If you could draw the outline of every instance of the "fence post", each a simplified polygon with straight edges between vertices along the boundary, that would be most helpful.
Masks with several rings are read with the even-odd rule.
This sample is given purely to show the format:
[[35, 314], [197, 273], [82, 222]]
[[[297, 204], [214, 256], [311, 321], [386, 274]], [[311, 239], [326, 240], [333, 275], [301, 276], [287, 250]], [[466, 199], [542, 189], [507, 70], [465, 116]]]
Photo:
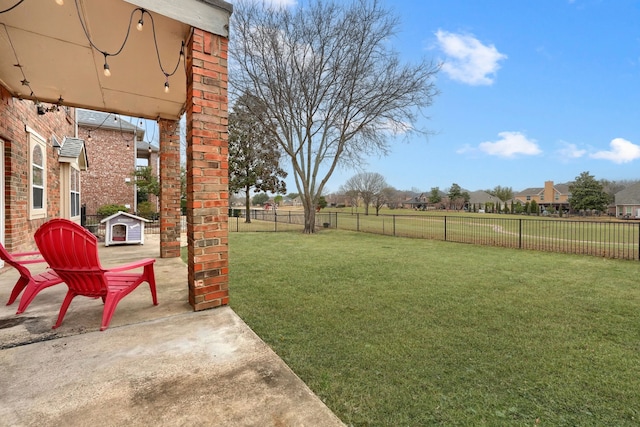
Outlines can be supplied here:
[[335, 229], [339, 228], [338, 227], [338, 212], [335, 212], [335, 220], [334, 225], [335, 223]]
[[359, 218], [360, 214], [358, 213], [356, 213], [357, 221], [356, 231], [360, 231], [359, 224]]
[[393, 235], [395, 238], [396, 234], [396, 216], [395, 214], [392, 216], [393, 220]]
[[519, 234], [518, 232], [519, 239], [519, 243], [518, 248], [521, 249], [522, 249], [522, 218], [520, 218], [519, 221]]
[[447, 241], [447, 217], [445, 214], [444, 219], [444, 241]]

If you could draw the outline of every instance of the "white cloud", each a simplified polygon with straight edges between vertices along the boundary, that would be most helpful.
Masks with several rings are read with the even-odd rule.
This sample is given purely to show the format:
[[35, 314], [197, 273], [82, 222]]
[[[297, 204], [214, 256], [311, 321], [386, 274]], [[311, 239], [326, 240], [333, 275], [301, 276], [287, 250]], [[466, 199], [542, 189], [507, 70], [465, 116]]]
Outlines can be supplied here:
[[468, 144], [464, 144], [462, 147], [457, 150], [456, 151], [457, 154], [461, 154], [472, 153], [477, 150]]
[[632, 143], [622, 138], [615, 138], [610, 143], [610, 151], [600, 151], [590, 155], [591, 158], [609, 160], [618, 164], [627, 163], [639, 158], [640, 158], [640, 146]]
[[457, 34], [441, 30], [438, 30], [435, 34], [438, 40], [438, 47], [444, 52], [447, 57], [442, 67], [442, 69], [451, 79], [472, 85], [489, 85], [493, 84], [495, 74], [500, 67], [499, 61], [506, 59], [507, 55], [501, 53], [496, 49], [494, 45], [484, 45], [472, 35]]
[[510, 132], [507, 131], [497, 134], [502, 138], [494, 142], [481, 142], [478, 147], [481, 151], [493, 156], [508, 158], [512, 158], [518, 155], [525, 155], [529, 156], [541, 154], [542, 152], [535, 140], [529, 139], [523, 134], [519, 132]]
[[564, 141], [560, 141], [561, 148], [557, 152], [562, 159], [564, 160], [582, 158], [588, 151], [584, 149], [579, 149], [576, 144], [570, 143]]

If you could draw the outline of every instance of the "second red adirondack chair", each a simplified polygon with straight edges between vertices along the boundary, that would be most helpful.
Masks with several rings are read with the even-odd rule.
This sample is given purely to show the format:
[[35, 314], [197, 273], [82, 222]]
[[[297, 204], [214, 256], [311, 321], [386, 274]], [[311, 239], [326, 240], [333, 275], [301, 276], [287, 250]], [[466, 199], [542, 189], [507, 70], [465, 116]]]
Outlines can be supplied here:
[[[20, 301], [16, 314], [22, 313], [40, 291], [48, 287], [61, 283], [62, 279], [52, 270], [48, 269], [40, 274], [33, 274], [25, 265], [45, 262], [40, 253], [36, 251], [17, 253], [10, 254], [2, 244], [0, 244], [0, 258], [19, 272], [20, 276], [13, 288], [9, 299], [6, 305], [11, 305], [17, 298], [24, 288], [25, 289]], [[24, 258], [38, 255], [38, 258], [28, 258]]]

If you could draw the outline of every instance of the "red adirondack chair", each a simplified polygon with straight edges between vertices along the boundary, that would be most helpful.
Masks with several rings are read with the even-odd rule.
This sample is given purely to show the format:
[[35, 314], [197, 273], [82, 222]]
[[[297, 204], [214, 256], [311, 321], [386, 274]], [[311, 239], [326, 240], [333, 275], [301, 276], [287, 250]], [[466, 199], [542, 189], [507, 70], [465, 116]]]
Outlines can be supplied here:
[[[57, 321], [53, 328], [59, 327], [72, 300], [76, 296], [80, 295], [94, 298], [101, 297], [104, 303], [101, 331], [108, 327], [117, 305], [121, 299], [127, 295], [143, 282], [149, 283], [154, 305], [158, 305], [153, 265], [156, 259], [149, 258], [108, 269], [102, 267], [99, 260], [96, 236], [78, 224], [66, 219], [59, 218], [48, 221], [37, 230], [34, 236], [37, 245], [42, 255], [52, 269], [65, 281], [69, 289], [62, 304]], [[143, 272], [123, 273], [126, 271], [143, 267]]]
[[[6, 305], [12, 305], [24, 288], [25, 290], [20, 300], [19, 306], [16, 314], [22, 313], [40, 291], [48, 287], [61, 283], [62, 279], [52, 270], [48, 270], [38, 274], [34, 275], [25, 265], [45, 262], [40, 253], [36, 251], [16, 253], [10, 254], [2, 244], [0, 244], [0, 258], [19, 272], [20, 276], [13, 288], [9, 299]], [[38, 258], [24, 259], [20, 258], [36, 255], [40, 256]]]

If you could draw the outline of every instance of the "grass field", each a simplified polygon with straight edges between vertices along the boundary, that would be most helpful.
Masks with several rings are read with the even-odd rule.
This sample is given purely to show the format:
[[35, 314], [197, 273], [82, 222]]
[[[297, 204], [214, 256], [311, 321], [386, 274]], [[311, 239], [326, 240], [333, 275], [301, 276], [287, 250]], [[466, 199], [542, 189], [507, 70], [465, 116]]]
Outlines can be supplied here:
[[622, 426], [640, 424], [640, 292], [637, 262], [400, 238], [327, 229], [313, 236], [300, 233], [230, 233], [230, 305], [283, 359], [345, 423], [360, 426], [486, 425], [545, 426], [577, 425]]
[[[637, 221], [619, 220], [608, 216], [559, 218], [536, 216], [496, 214], [482, 214], [461, 212], [393, 210], [394, 214], [366, 215], [360, 213], [323, 211], [315, 215], [318, 226], [325, 221], [332, 228], [402, 237], [441, 240], [453, 242], [575, 254], [585, 254], [602, 257], [639, 260], [640, 256], [640, 225]], [[251, 224], [244, 224], [244, 218], [229, 218], [229, 231], [279, 231], [302, 230], [304, 221], [302, 212], [280, 210], [276, 217], [273, 212], [253, 211]]]

